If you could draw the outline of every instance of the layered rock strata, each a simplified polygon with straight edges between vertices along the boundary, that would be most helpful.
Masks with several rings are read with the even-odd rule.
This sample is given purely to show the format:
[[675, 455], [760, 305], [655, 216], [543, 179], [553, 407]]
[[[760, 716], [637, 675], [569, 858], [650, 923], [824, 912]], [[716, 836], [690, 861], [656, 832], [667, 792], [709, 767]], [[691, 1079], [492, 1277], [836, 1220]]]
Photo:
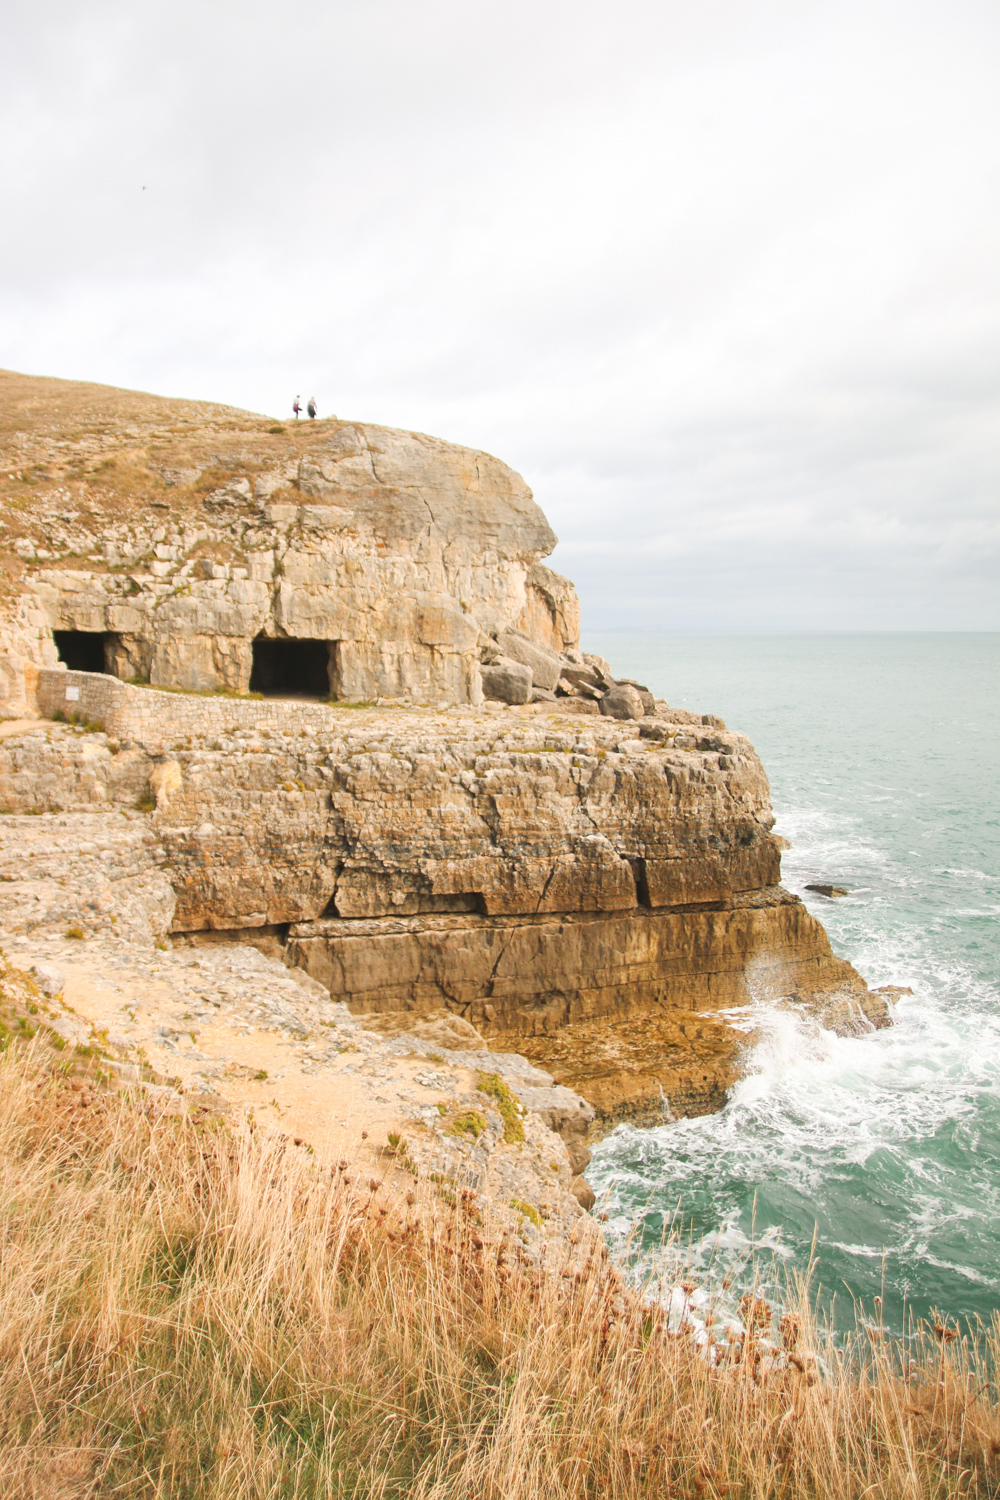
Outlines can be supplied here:
[[210, 735], [164, 734], [173, 712], [185, 731], [202, 704], [84, 674], [50, 673], [83, 719], [93, 721], [100, 706], [114, 708], [116, 736], [58, 729], [0, 741], [0, 798], [11, 811], [143, 804], [173, 895], [171, 931], [248, 938], [320, 982], [332, 998], [392, 1034], [451, 1016], [492, 1047], [524, 1053], [592, 1101], [598, 1132], [622, 1117], [639, 1122], [717, 1107], [733, 1077], [745, 1039], [717, 1014], [771, 999], [839, 1006], [838, 1025], [885, 1021], [886, 1010], [851, 967], [833, 956], [825, 932], [799, 901], [781, 888], [766, 776], [746, 737], [683, 713], [644, 718], [638, 726], [535, 709], [369, 710], [217, 700], [203, 706], [213, 723]]
[[[295, 974], [340, 1017], [363, 1018], [380, 1047], [433, 1046], [454, 1057], [524, 1055], [506, 1071], [544, 1066], [557, 1082], [519, 1079], [530, 1088], [572, 1087], [575, 1106], [552, 1105], [578, 1178], [584, 1132], [718, 1107], [737, 1072], [760, 1002], [808, 1005], [841, 1030], [886, 1023], [889, 1005], [832, 953], [822, 927], [782, 885], [766, 775], [749, 741], [712, 716], [678, 712], [579, 647], [579, 608], [573, 585], [543, 565], [556, 540], [523, 479], [492, 456], [414, 433], [334, 419], [295, 427], [234, 410], [0, 373], [0, 720], [0, 803], [10, 816], [127, 818], [132, 873], [116, 875], [115, 922], [132, 943], [222, 944]], [[73, 922], [88, 943], [111, 924], [103, 884]], [[50, 727], [19, 733], [15, 715], [42, 716]], [[60, 907], [57, 891], [20, 893]]]
[[[58, 662], [186, 690], [289, 692], [351, 700], [406, 696], [421, 701], [482, 701], [481, 661], [495, 657], [498, 637], [533, 643], [540, 659], [583, 663], [578, 651], [579, 607], [573, 585], [540, 563], [557, 541], [521, 476], [490, 455], [419, 434], [334, 419], [288, 427], [247, 412], [0, 372], [0, 497], [7, 501], [0, 541], [8, 578], [0, 698], [9, 708], [31, 703], [35, 671]], [[266, 649], [298, 642], [298, 654]]]
[[382, 698], [479, 703], [484, 697], [513, 704], [573, 698], [579, 708], [623, 718], [642, 716], [640, 701], [614, 682], [607, 663], [579, 652], [580, 609], [574, 586], [541, 562], [557, 541], [523, 478], [490, 455], [419, 434], [334, 419], [288, 427], [247, 412], [0, 372], [0, 499], [6, 501], [0, 543], [7, 584], [0, 583], [0, 717], [32, 706], [40, 668], [64, 665], [168, 688], [360, 701]]
[[[408, 1175], [416, 1171], [446, 1192], [461, 1189], [487, 1193], [528, 1256], [539, 1256], [547, 1239], [574, 1233], [582, 1202], [594, 1200], [580, 1173], [588, 1158], [584, 1139], [593, 1113], [583, 1100], [521, 1057], [484, 1050], [441, 1052], [434, 1040], [408, 1034], [382, 1038], [301, 972], [247, 944], [167, 939], [174, 899], [163, 873], [164, 853], [148, 817], [134, 811], [103, 806], [96, 810], [0, 817], [0, 1039], [44, 1028], [58, 1039], [60, 1062], [85, 1057], [107, 1083], [138, 1092], [150, 1107], [173, 1113], [251, 1111], [259, 1128], [281, 1131], [291, 1145], [307, 1143], [318, 1161], [365, 1173]], [[3, 1003], [16, 979], [28, 1004], [21, 1010], [22, 1032]], [[54, 732], [50, 743], [71, 757], [81, 742], [70, 731]], [[40, 734], [20, 737], [22, 747]]]

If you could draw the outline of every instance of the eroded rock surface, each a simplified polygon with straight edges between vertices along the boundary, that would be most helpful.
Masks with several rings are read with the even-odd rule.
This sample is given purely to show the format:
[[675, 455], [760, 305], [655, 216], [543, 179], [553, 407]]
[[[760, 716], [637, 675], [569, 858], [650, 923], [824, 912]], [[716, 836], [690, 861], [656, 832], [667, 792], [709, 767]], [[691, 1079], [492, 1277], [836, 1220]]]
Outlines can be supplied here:
[[[161, 1109], [251, 1110], [260, 1125], [309, 1144], [319, 1160], [334, 1163], [343, 1157], [373, 1173], [419, 1171], [448, 1190], [482, 1191], [510, 1215], [511, 1230], [536, 1255], [549, 1236], [570, 1234], [580, 1212], [579, 1174], [588, 1157], [584, 1141], [592, 1114], [585, 1102], [522, 1058], [468, 1050], [445, 1052], [421, 1035], [378, 1036], [307, 976], [251, 944], [164, 937], [172, 897], [161, 872], [165, 856], [148, 816], [111, 808], [100, 811], [0, 817], [0, 1003], [11, 973], [21, 973], [27, 991], [36, 995], [31, 1024], [46, 1026], [66, 1046], [98, 1054], [100, 1071], [122, 1086], [140, 1089]], [[517, 1142], [496, 1106], [494, 1078], [501, 1076], [516, 1106]]]
[[[542, 1156], [554, 1129], [563, 1143], [554, 1195], [584, 1203], [585, 1140], [622, 1118], [642, 1122], [719, 1107], [741, 1064], [748, 1011], [760, 1003], [805, 1005], [842, 1032], [887, 1023], [892, 997], [872, 995], [798, 899], [783, 891], [767, 779], [750, 742], [715, 717], [676, 710], [580, 647], [576, 591], [542, 562], [556, 541], [524, 481], [494, 457], [422, 435], [337, 419], [294, 426], [226, 408], [0, 373], [0, 767], [0, 923], [50, 991], [66, 962], [68, 991], [96, 953], [95, 996], [120, 959], [137, 994], [143, 967], [156, 982], [158, 1024], [126, 1033], [151, 1056], [176, 1055], [204, 1091], [253, 1063], [249, 1038], [274, 1021], [300, 1083], [315, 1071], [333, 1090], [354, 1088], [350, 1046], [393, 1079], [383, 1107], [423, 1123], [442, 1151], [439, 1105], [468, 1118], [467, 1143], [487, 1175]], [[531, 1104], [523, 1157], [497, 1155], [502, 1112], [475, 1098], [488, 1075]], [[406, 1058], [435, 1051], [451, 1083], [408, 1082]], [[185, 1030], [169, 1020], [182, 1002], [199, 1023]]]
[[0, 540], [20, 585], [11, 592], [3, 683], [9, 703], [29, 701], [33, 672], [58, 660], [52, 630], [102, 635], [103, 671], [170, 687], [248, 692], [254, 670], [254, 639], [310, 641], [323, 648], [319, 687], [288, 679], [288, 690], [353, 700], [389, 696], [480, 701], [480, 649], [504, 630], [519, 626], [538, 636], [540, 647], [561, 652], [578, 644], [579, 610], [572, 585], [539, 564], [557, 540], [521, 477], [492, 456], [420, 434], [337, 420], [286, 426], [248, 412], [0, 372], [0, 488], [13, 501]]
[[[145, 841], [128, 878], [158, 884], [171, 933], [250, 939], [382, 1032], [443, 1048], [524, 1052], [595, 1106], [592, 1134], [623, 1118], [639, 1122], [718, 1107], [739, 1066], [741, 1039], [718, 1013], [760, 1001], [761, 974], [772, 999], [817, 1006], [838, 1030], [885, 1022], [889, 1009], [831, 949], [824, 931], [798, 900], [782, 890], [765, 775], [746, 738], [689, 715], [643, 718], [644, 735], [628, 737], [615, 720], [527, 710], [430, 712], [214, 702], [215, 734], [165, 740], [162, 724], [187, 701], [113, 683], [120, 731], [135, 708], [134, 738], [51, 724], [9, 726], [0, 740], [0, 803], [13, 811], [105, 809]], [[84, 710], [89, 688], [109, 692], [107, 678], [62, 675], [80, 686]], [[48, 886], [36, 893], [58, 910], [58, 889]], [[100, 915], [105, 888], [97, 881], [91, 899]]]
[[39, 670], [58, 664], [173, 689], [358, 701], [402, 699], [424, 703], [533, 702], [617, 694], [606, 711], [621, 719], [653, 708], [593, 669], [579, 650], [580, 610], [574, 586], [540, 562], [557, 541], [523, 479], [495, 457], [424, 435], [338, 419], [287, 425], [234, 409], [0, 372], [0, 499], [7, 501], [0, 531], [0, 716], [31, 708]]

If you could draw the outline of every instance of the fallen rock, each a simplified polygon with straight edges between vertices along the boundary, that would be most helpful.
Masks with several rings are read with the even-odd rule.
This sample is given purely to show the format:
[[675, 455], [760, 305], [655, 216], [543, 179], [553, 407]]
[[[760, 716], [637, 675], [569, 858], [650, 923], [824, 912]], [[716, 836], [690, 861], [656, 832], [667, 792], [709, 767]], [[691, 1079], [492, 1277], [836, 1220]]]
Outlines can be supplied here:
[[638, 720], [644, 718], [646, 710], [644, 702], [638, 691], [630, 685], [619, 685], [609, 690], [599, 702], [600, 712], [605, 716], [620, 720]]
[[534, 686], [545, 689], [554, 690], [561, 674], [563, 664], [559, 655], [533, 642], [516, 630], [507, 630], [498, 637], [498, 644], [503, 657], [530, 669]]
[[831, 1030], [842, 1036], [860, 1036], [875, 1030], [885, 1029], [892, 1025], [892, 1006], [900, 995], [912, 992], [891, 986], [876, 991], [852, 992], [832, 996], [811, 998], [804, 1001], [804, 1008], [810, 1011], [825, 1029]]
[[516, 705], [530, 703], [533, 683], [531, 669], [518, 662], [502, 657], [495, 662], [481, 667], [483, 693], [485, 698]]
[[588, 1212], [596, 1205], [596, 1196], [592, 1187], [582, 1175], [572, 1177], [570, 1184], [570, 1190], [582, 1208]]
[[51, 998], [62, 994], [65, 988], [66, 976], [64, 972], [54, 966], [43, 961], [38, 961], [32, 965], [29, 972], [34, 980], [39, 991], [43, 994]]
[[616, 680], [606, 659], [598, 655], [584, 652], [583, 657], [584, 663], [597, 673], [603, 687], [608, 690], [615, 685]]
[[580, 666], [564, 663], [556, 690], [567, 695], [580, 695], [598, 699], [606, 689], [594, 668], [586, 665]]
[[632, 679], [624, 679], [620, 678], [617, 683], [622, 686], [630, 686], [634, 688], [642, 700], [645, 714], [653, 716], [656, 712], [656, 702], [653, 695], [648, 688]]
[[849, 889], [841, 886], [822, 883], [814, 883], [812, 884], [807, 884], [805, 888], [810, 891], [823, 895], [829, 898], [847, 897], [850, 893]]

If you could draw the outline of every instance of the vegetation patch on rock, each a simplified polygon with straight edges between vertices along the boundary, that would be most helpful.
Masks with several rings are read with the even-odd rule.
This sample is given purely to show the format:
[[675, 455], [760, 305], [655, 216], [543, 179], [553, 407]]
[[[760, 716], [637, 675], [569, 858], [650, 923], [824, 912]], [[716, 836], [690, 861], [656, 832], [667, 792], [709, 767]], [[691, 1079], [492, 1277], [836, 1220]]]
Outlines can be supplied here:
[[517, 1099], [503, 1079], [496, 1073], [478, 1072], [477, 1091], [486, 1095], [498, 1111], [503, 1122], [505, 1143], [518, 1144], [524, 1141], [523, 1111]]

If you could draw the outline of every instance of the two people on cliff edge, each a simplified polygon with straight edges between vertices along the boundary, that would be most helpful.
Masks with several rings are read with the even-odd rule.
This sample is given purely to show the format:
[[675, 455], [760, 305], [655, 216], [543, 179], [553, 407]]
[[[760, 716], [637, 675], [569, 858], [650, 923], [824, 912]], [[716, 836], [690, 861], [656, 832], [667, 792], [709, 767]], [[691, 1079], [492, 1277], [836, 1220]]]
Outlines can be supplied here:
[[[309, 398], [307, 408], [307, 412], [310, 419], [315, 419], [317, 415], [317, 408], [315, 396]], [[299, 419], [301, 412], [300, 398], [298, 394], [293, 403], [292, 410], [297, 421]]]

